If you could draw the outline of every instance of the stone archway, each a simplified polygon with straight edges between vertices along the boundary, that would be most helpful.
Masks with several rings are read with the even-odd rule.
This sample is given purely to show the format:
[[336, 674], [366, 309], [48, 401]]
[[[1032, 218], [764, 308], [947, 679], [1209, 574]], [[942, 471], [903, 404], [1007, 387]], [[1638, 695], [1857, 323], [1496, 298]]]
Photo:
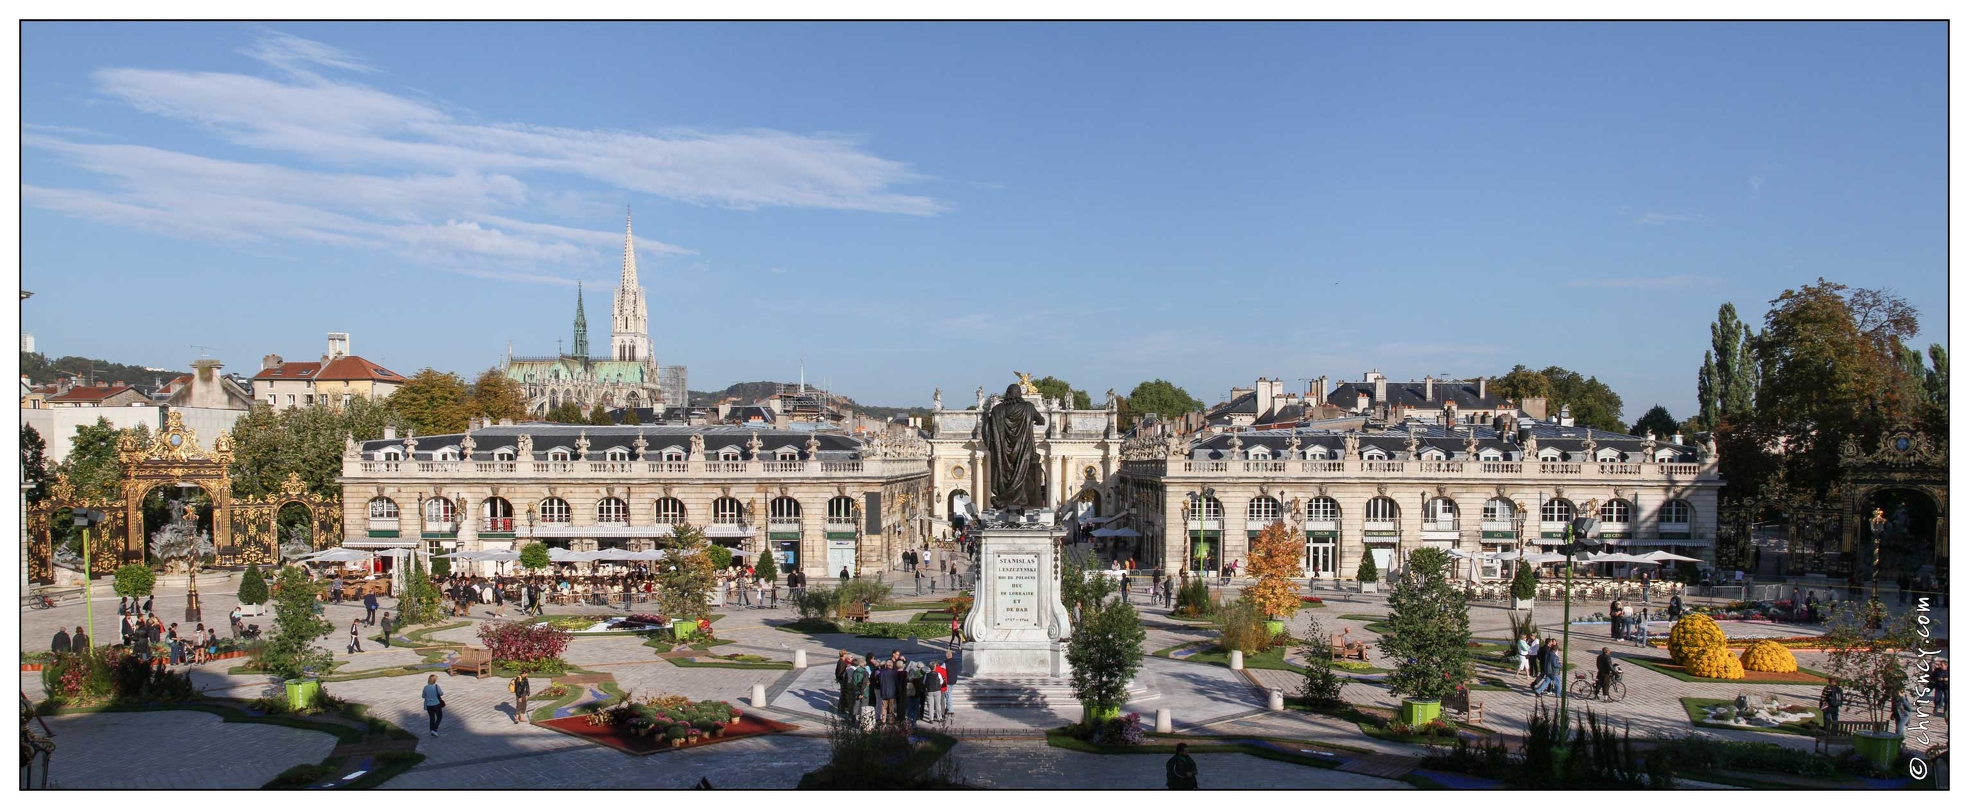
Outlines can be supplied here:
[[[1874, 540], [1871, 529], [1872, 509], [1882, 508], [1882, 518], [1894, 524], [1896, 516], [1886, 507], [1918, 505], [1918, 501], [1892, 493], [1906, 493], [1924, 496], [1933, 509], [1932, 528], [1918, 526], [1926, 537], [1910, 538], [1925, 547], [1915, 558], [1928, 560], [1938, 568], [1946, 565], [1948, 557], [1948, 480], [1946, 439], [1936, 439], [1905, 426], [1883, 433], [1872, 453], [1864, 453], [1858, 440], [1849, 436], [1841, 445], [1840, 462], [1845, 483], [1843, 549], [1856, 557], [1856, 567], [1871, 567], [1874, 556]], [[1906, 529], [1896, 524], [1895, 529], [1904, 533], [1913, 527], [1920, 515], [1909, 515]], [[1889, 561], [1882, 559], [1883, 569]]]

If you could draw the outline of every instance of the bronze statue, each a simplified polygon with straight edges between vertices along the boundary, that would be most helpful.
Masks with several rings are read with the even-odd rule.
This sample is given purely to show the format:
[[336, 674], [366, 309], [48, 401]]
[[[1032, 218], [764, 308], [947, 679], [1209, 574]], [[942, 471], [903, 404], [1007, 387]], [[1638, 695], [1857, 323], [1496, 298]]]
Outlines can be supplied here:
[[1034, 425], [1045, 425], [1044, 419], [1033, 404], [1023, 399], [1021, 384], [1015, 383], [1007, 387], [1004, 399], [990, 409], [983, 425], [983, 441], [986, 454], [990, 461], [991, 480], [990, 503], [994, 509], [1021, 511], [1042, 507], [1044, 481], [1036, 449]]

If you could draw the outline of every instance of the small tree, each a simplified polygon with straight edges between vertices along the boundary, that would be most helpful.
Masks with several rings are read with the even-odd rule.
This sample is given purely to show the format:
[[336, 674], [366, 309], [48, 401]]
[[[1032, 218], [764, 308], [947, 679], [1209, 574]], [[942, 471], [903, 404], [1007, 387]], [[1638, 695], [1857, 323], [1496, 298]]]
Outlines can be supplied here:
[[1269, 648], [1270, 638], [1263, 625], [1264, 613], [1253, 595], [1247, 591], [1236, 600], [1226, 603], [1218, 612], [1219, 642], [1224, 651], [1239, 650], [1248, 656]]
[[450, 559], [443, 557], [432, 557], [430, 571], [432, 577], [441, 578], [447, 576], [451, 573], [451, 564]]
[[121, 597], [137, 597], [150, 595], [154, 588], [156, 576], [148, 567], [140, 564], [128, 564], [118, 568], [114, 575], [114, 591]]
[[539, 542], [532, 542], [522, 547], [518, 561], [521, 567], [533, 571], [537, 571], [548, 568], [551, 564], [551, 560], [547, 546]]
[[242, 574], [237, 596], [239, 603], [253, 605], [263, 605], [269, 598], [268, 589], [264, 578], [257, 564], [249, 564]]
[[1139, 669], [1146, 633], [1133, 606], [1125, 602], [1116, 601], [1085, 608], [1080, 625], [1074, 629], [1068, 644], [1067, 657], [1072, 669], [1071, 681], [1075, 697], [1087, 708], [1090, 719], [1118, 712], [1128, 698], [1127, 685]]
[[261, 660], [267, 671], [283, 679], [299, 678], [306, 673], [326, 671], [333, 660], [328, 652], [313, 646], [313, 641], [331, 632], [334, 626], [316, 612], [322, 587], [310, 579], [299, 566], [287, 565], [278, 572], [273, 590], [274, 612], [274, 631], [265, 644]]
[[1918, 660], [1924, 653], [1922, 629], [1911, 611], [1892, 621], [1882, 618], [1884, 611], [1878, 603], [1870, 600], [1866, 603], [1847, 602], [1829, 619], [1827, 632], [1821, 637], [1827, 656], [1827, 672], [1838, 678], [1845, 693], [1846, 704], [1864, 707], [1872, 722], [1881, 722], [1890, 715], [1892, 698], [1908, 689], [1909, 676], [1919, 668]]
[[1083, 611], [1101, 603], [1116, 590], [1114, 582], [1096, 569], [1086, 565], [1081, 557], [1068, 555], [1062, 560], [1060, 590], [1061, 602], [1070, 612], [1078, 605]]
[[701, 529], [687, 523], [676, 524], [667, 544], [670, 554], [666, 565], [656, 577], [659, 588], [656, 594], [656, 602], [665, 615], [677, 619], [704, 614], [716, 577], [708, 543]]
[[433, 584], [424, 569], [421, 555], [411, 554], [409, 568], [404, 577], [404, 590], [398, 601], [399, 613], [404, 626], [432, 623], [440, 618], [442, 595], [438, 588]]
[[1358, 567], [1356, 577], [1359, 582], [1366, 583], [1377, 582], [1381, 576], [1370, 551], [1364, 550]]
[[1309, 619], [1308, 637], [1299, 649], [1306, 659], [1305, 679], [1302, 688], [1302, 697], [1315, 708], [1330, 708], [1341, 704], [1342, 679], [1334, 672], [1334, 658], [1330, 638], [1323, 632], [1323, 627], [1315, 616]]
[[1511, 585], [1511, 591], [1513, 598], [1520, 600], [1533, 600], [1536, 595], [1536, 581], [1533, 575], [1533, 567], [1530, 563], [1520, 560], [1516, 564]]
[[762, 549], [754, 565], [756, 575], [762, 580], [769, 583], [776, 583], [778, 574], [777, 569], [777, 562], [769, 549]]
[[1403, 575], [1397, 580], [1389, 597], [1389, 632], [1378, 641], [1382, 653], [1399, 662], [1388, 678], [1390, 692], [1422, 700], [1439, 700], [1453, 691], [1467, 676], [1469, 667], [1467, 646], [1469, 635], [1467, 609], [1462, 592], [1449, 581], [1450, 559], [1443, 549], [1425, 548], [1412, 552]]
[[706, 550], [711, 566], [714, 570], [724, 570], [732, 567], [733, 555], [730, 549], [719, 545], [707, 545]]
[[1300, 561], [1305, 542], [1298, 531], [1279, 520], [1267, 527], [1253, 540], [1249, 560], [1250, 571], [1258, 581], [1244, 592], [1271, 619], [1285, 619], [1297, 611], [1300, 601], [1290, 581], [1301, 572]]

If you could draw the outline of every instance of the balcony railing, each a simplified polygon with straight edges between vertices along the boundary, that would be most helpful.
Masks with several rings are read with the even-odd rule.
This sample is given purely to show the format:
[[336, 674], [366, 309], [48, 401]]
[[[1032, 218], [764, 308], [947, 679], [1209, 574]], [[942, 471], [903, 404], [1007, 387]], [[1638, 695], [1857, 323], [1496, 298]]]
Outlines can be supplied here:
[[489, 517], [482, 520], [480, 530], [486, 532], [514, 532], [514, 517]]
[[1547, 478], [1693, 478], [1714, 474], [1713, 468], [1703, 464], [1673, 464], [1606, 462], [1577, 462], [1347, 459], [1313, 460], [1209, 460], [1179, 459], [1174, 461], [1142, 460], [1124, 462], [1123, 469], [1137, 475], [1172, 474], [1209, 474], [1233, 477], [1297, 475], [1344, 478], [1419, 475], [1460, 478], [1482, 478], [1503, 476]]
[[1428, 532], [1451, 532], [1458, 531], [1458, 521], [1454, 519], [1449, 520], [1425, 521], [1421, 524], [1421, 530]]
[[[448, 461], [380, 461], [362, 460], [346, 462], [342, 471], [347, 475], [515, 475], [598, 476], [619, 477], [629, 475], [669, 476], [730, 475], [742, 476], [887, 477], [929, 473], [928, 459], [904, 458], [885, 458], [864, 460], [690, 460], [676, 461], [642, 460]], [[1269, 472], [1284, 472], [1283, 462], [1269, 462]]]

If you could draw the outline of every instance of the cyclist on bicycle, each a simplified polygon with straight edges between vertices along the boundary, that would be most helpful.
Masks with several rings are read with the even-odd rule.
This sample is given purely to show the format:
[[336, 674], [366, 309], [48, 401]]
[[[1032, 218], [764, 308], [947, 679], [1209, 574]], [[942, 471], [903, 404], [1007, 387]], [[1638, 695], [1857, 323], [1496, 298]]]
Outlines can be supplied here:
[[1615, 676], [1614, 671], [1616, 666], [1609, 647], [1603, 647], [1596, 659], [1596, 672], [1595, 693], [1596, 697], [1608, 697]]

